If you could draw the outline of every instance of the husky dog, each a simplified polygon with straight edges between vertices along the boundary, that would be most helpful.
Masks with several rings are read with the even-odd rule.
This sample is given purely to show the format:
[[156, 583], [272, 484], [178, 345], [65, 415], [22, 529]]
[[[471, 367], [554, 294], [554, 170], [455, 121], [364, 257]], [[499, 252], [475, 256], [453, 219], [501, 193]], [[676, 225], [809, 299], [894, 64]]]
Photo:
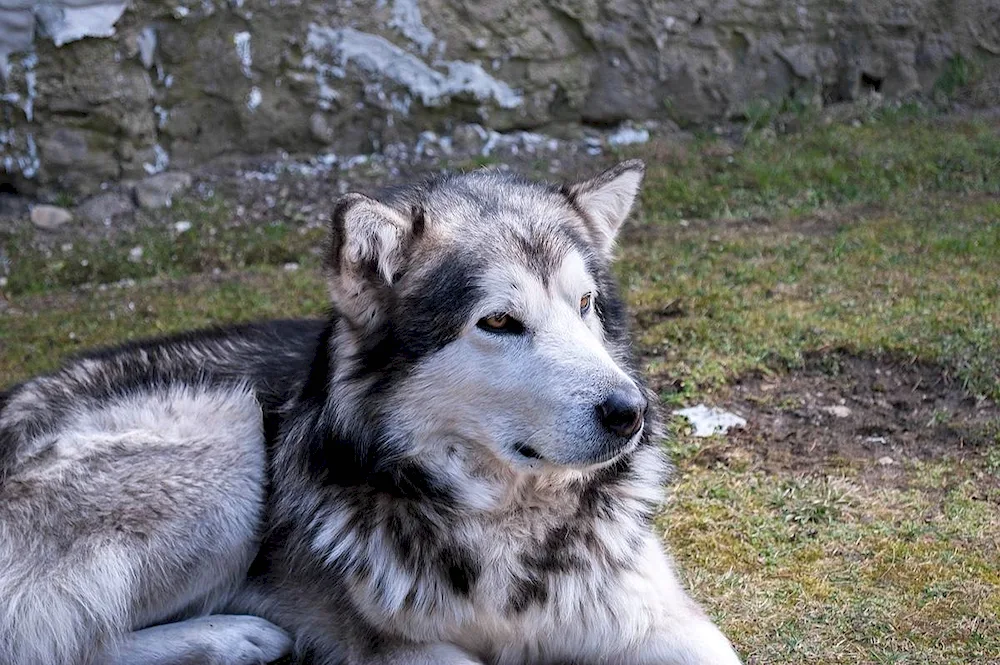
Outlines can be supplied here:
[[727, 640], [684, 591], [650, 524], [667, 468], [658, 443], [653, 400], [631, 358], [625, 310], [609, 268], [614, 239], [631, 208], [645, 169], [640, 161], [627, 161], [588, 181], [559, 187], [490, 171], [444, 176], [375, 197], [349, 193], [336, 204], [326, 262], [332, 313], [323, 321], [282, 321], [232, 327], [137, 343], [80, 357], [53, 374], [31, 380], [0, 395], [0, 662], [10, 665], [207, 663], [237, 665], [272, 661], [288, 654], [323, 665], [734, 665], [740, 662]]

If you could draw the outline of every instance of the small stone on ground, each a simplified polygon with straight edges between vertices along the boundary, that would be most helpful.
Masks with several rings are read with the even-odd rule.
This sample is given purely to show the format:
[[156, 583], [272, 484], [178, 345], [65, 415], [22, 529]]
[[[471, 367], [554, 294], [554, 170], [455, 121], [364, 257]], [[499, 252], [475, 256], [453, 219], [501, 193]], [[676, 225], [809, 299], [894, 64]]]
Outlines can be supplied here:
[[693, 435], [697, 437], [708, 437], [717, 434], [725, 434], [729, 429], [745, 427], [747, 423], [745, 419], [736, 414], [701, 404], [694, 407], [673, 411], [674, 415], [679, 415], [686, 418], [694, 428]]
[[74, 217], [67, 209], [56, 206], [40, 204], [33, 207], [30, 213], [30, 218], [33, 224], [38, 228], [45, 230], [54, 230], [71, 221]]

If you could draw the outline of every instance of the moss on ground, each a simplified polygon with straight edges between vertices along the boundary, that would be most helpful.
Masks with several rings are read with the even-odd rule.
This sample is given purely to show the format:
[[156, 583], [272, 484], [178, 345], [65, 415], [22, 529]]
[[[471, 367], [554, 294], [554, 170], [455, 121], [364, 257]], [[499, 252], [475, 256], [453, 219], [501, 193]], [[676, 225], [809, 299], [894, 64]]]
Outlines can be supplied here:
[[[688, 145], [654, 144], [629, 151], [651, 162], [640, 214], [623, 239], [618, 269], [636, 320], [639, 345], [667, 405], [724, 399], [728, 386], [746, 372], [793, 373], [808, 353], [826, 350], [935, 362], [970, 394], [1000, 399], [1000, 131], [996, 121], [885, 117], [859, 127], [830, 125], [776, 138], [758, 131], [737, 148], [715, 137], [700, 137]], [[658, 521], [695, 592], [753, 663], [986, 663], [1000, 660], [1000, 512], [995, 489], [1000, 473], [1000, 441], [975, 456], [904, 461], [905, 484], [871, 487], [837, 460], [818, 460], [812, 474], [764, 471], [749, 449], [739, 463], [707, 464], [695, 453], [704, 445], [674, 425], [670, 443], [679, 466], [670, 504]], [[227, 226], [228, 202], [189, 202], [164, 214], [162, 231], [146, 229], [99, 245], [80, 241], [49, 253], [9, 241], [8, 307], [0, 312], [0, 384], [51, 368], [65, 355], [83, 348], [214, 323], [323, 312], [326, 294], [317, 273], [319, 230], [276, 219], [253, 228]], [[138, 263], [125, 258], [137, 244], [145, 249]], [[193, 227], [180, 235], [171, 229], [182, 218]], [[98, 287], [125, 278], [139, 282]]]

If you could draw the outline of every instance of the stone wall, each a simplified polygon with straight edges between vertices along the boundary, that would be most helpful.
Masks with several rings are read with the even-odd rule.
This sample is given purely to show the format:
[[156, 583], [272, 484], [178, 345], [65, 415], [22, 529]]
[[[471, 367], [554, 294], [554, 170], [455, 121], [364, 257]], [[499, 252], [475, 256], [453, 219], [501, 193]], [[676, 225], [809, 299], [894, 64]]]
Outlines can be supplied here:
[[430, 129], [443, 133], [456, 124], [473, 122], [501, 131], [576, 123], [612, 125], [626, 119], [670, 119], [685, 124], [733, 117], [763, 99], [828, 103], [853, 99], [869, 88], [892, 98], [931, 90], [954, 63], [973, 63], [988, 90], [997, 90], [1000, 67], [1000, 0], [509, 0], [337, 0], [132, 0], [0, 0], [0, 145], [1, 181], [21, 191], [65, 191], [78, 196], [98, 191], [102, 183], [140, 178], [170, 168], [190, 168], [219, 155], [271, 152], [366, 152]]

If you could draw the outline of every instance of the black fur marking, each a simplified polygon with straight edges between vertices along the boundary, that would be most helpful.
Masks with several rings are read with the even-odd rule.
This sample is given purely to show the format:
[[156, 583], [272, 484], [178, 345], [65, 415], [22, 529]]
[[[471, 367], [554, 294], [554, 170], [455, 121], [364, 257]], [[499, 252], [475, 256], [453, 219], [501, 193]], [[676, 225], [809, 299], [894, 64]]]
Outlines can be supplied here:
[[482, 294], [481, 288], [475, 279], [475, 266], [470, 258], [454, 252], [443, 257], [439, 264], [406, 295], [392, 300], [388, 303], [386, 321], [382, 328], [369, 336], [367, 348], [363, 349], [359, 358], [357, 378], [373, 375], [377, 378], [370, 391], [372, 395], [383, 394], [418, 361], [439, 350], [459, 336], [472, 314], [472, 309]]
[[461, 596], [469, 596], [481, 572], [480, 566], [467, 551], [456, 547], [445, 549], [440, 556], [440, 566], [445, 577], [449, 582], [453, 590]]
[[398, 499], [431, 501], [442, 507], [456, 504], [455, 492], [452, 487], [436, 478], [425, 469], [412, 462], [400, 462], [375, 471], [368, 476], [367, 483], [377, 492], [386, 494]]
[[[0, 483], [6, 475], [8, 469], [12, 466], [15, 456], [15, 447], [16, 443], [13, 434], [7, 431], [0, 424]], [[0, 423], [2, 423], [4, 408], [8, 400], [9, 393], [0, 392]]]
[[544, 540], [536, 551], [526, 552], [522, 557], [522, 562], [527, 569], [534, 571], [543, 579], [545, 575], [555, 573], [568, 573], [584, 569], [588, 566], [588, 562], [573, 551], [573, 545], [584, 529], [585, 526], [564, 524], [550, 531]]
[[550, 278], [556, 273], [570, 246], [562, 237], [547, 233], [532, 233], [529, 237], [517, 232], [512, 232], [509, 237], [512, 243], [518, 250], [518, 256], [523, 259], [525, 266], [541, 280], [544, 287], [548, 288]]
[[521, 578], [513, 581], [510, 590], [507, 606], [507, 614], [519, 614], [524, 612], [532, 606], [546, 603], [549, 595], [548, 587], [544, 580], [533, 578]]
[[411, 211], [412, 226], [411, 227], [413, 239], [421, 238], [425, 231], [426, 225], [426, 220], [425, 211], [423, 207], [419, 205], [414, 205]]

